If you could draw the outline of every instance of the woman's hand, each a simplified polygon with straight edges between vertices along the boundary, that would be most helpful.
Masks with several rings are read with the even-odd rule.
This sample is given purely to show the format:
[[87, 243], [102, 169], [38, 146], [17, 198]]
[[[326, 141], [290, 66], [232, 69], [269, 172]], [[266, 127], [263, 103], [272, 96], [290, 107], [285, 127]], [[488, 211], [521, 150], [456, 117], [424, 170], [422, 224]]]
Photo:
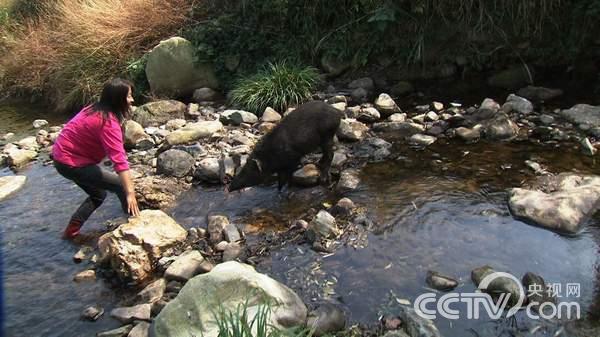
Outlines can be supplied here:
[[126, 197], [127, 201], [128, 213], [133, 216], [139, 216], [140, 212], [138, 206], [135, 194], [135, 192], [129, 192], [131, 193], [127, 193]]

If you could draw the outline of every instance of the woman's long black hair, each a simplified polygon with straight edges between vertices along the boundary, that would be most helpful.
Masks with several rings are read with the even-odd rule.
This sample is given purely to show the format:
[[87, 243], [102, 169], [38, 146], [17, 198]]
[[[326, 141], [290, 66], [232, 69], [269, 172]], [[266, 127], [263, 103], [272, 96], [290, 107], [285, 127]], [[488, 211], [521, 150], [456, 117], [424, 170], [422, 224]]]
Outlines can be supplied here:
[[95, 103], [89, 113], [95, 113], [97, 112], [102, 113], [104, 121], [108, 119], [111, 113], [122, 123], [128, 115], [129, 110], [129, 106], [127, 103], [127, 98], [130, 88], [133, 92], [133, 85], [128, 81], [118, 78], [114, 78], [114, 79], [107, 81], [104, 85], [99, 101]]

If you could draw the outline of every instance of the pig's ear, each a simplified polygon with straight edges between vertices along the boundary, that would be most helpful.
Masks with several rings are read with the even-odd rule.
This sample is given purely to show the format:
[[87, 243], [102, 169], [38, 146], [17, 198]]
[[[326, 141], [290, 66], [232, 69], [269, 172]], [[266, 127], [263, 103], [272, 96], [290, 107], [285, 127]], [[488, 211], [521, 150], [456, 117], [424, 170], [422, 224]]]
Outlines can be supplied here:
[[261, 160], [255, 159], [252, 160], [255, 162], [255, 163], [257, 167], [259, 172], [262, 173], [263, 169], [262, 171], [262, 165], [260, 161]]

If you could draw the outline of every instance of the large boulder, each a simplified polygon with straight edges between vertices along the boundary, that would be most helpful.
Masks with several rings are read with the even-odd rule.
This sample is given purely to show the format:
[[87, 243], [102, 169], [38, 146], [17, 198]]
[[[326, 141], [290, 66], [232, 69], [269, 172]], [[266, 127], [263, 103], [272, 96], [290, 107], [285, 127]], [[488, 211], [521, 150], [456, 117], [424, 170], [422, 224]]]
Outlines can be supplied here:
[[138, 283], [142, 283], [150, 277], [154, 266], [161, 256], [186, 239], [187, 231], [161, 210], [142, 210], [140, 216], [131, 218], [128, 222], [121, 225], [115, 230], [100, 237], [97, 244], [101, 254], [100, 261], [108, 262], [120, 278]]
[[218, 88], [218, 82], [212, 66], [205, 63], [200, 64], [195, 61], [194, 49], [191, 43], [186, 39], [179, 37], [173, 37], [161, 42], [149, 52], [147, 56], [146, 75], [152, 91], [156, 95], [170, 97], [179, 97], [192, 95], [195, 89], [204, 87], [213, 88]]
[[570, 122], [579, 125], [586, 124], [592, 127], [596, 127], [600, 126], [600, 106], [594, 106], [586, 104], [578, 104], [569, 109], [563, 110], [560, 113], [561, 116]]
[[12, 194], [21, 188], [25, 184], [26, 180], [26, 176], [5, 176], [0, 178], [0, 201], [5, 199]]
[[173, 100], [162, 100], [159, 101], [148, 103], [133, 109], [132, 114], [132, 119], [144, 127], [153, 126], [158, 126], [164, 124], [173, 119], [183, 119], [187, 110], [187, 106], [181, 102]]
[[175, 145], [188, 143], [196, 141], [202, 138], [206, 138], [212, 136], [216, 132], [222, 129], [223, 125], [218, 121], [203, 121], [199, 122], [193, 123], [188, 124], [182, 128], [175, 131], [166, 136], [166, 142], [170, 145]]
[[234, 313], [240, 314], [239, 304], [247, 303], [246, 312], [249, 323], [264, 306], [270, 305], [270, 314], [266, 323], [270, 326], [281, 329], [289, 327], [305, 325], [307, 315], [307, 308], [298, 296], [291, 290], [284, 285], [263, 274], [256, 272], [252, 266], [232, 261], [217, 265], [211, 272], [191, 278], [181, 290], [176, 298], [167, 304], [155, 319], [151, 328], [151, 336], [187, 337], [192, 335], [210, 337], [217, 337], [219, 333], [219, 327], [216, 321], [216, 316]]
[[187, 152], [182, 150], [175, 149], [171, 149], [162, 153], [158, 156], [157, 163], [157, 173], [181, 178], [187, 175], [191, 170], [195, 162], [193, 157]]
[[509, 191], [509, 206], [512, 213], [515, 217], [548, 229], [569, 234], [574, 234], [578, 232], [584, 220], [590, 216], [597, 210], [600, 200], [600, 176], [584, 176], [572, 174], [562, 174], [555, 177], [543, 177], [544, 185], [532, 190], [520, 188], [514, 188]]

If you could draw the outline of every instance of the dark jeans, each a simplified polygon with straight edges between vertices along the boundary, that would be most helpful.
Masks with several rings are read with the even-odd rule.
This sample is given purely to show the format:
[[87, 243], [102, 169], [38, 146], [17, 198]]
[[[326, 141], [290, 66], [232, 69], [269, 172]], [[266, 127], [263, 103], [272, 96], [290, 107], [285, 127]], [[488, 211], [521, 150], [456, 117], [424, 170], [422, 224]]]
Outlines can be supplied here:
[[107, 190], [116, 194], [120, 200], [123, 210], [127, 213], [127, 205], [126, 196], [121, 184], [119, 177], [116, 173], [106, 170], [97, 165], [93, 165], [79, 168], [73, 167], [54, 161], [54, 165], [59, 174], [72, 181], [85, 191], [89, 196], [79, 207], [72, 216], [71, 220], [79, 221], [83, 224], [90, 216], [103, 202], [107, 194]]

